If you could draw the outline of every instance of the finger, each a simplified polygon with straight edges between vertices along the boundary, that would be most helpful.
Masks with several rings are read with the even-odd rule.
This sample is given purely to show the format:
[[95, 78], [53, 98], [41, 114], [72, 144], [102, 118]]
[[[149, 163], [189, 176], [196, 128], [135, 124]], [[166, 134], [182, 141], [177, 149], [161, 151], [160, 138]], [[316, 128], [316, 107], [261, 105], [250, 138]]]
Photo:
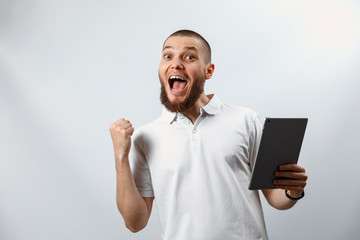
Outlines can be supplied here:
[[127, 128], [132, 127], [132, 124], [127, 122], [123, 122], [125, 123], [115, 123], [111, 125], [110, 126], [109, 128], [110, 132], [115, 132], [127, 129]]
[[274, 185], [281, 185], [294, 186], [305, 187], [306, 185], [306, 181], [297, 180], [287, 179], [275, 179], [273, 182]]
[[305, 172], [305, 169], [302, 167], [296, 164], [283, 164], [285, 165], [280, 165], [279, 168], [280, 171], [292, 171], [301, 172]]
[[133, 127], [129, 127], [131, 128], [128, 128], [130, 136], [132, 136], [133, 132], [134, 132], [134, 128]]
[[121, 135], [125, 137], [129, 137], [133, 134], [134, 130], [135, 129], [131, 126], [130, 126], [126, 128], [121, 128], [120, 133], [121, 131]]
[[118, 123], [120, 126], [125, 126], [123, 125], [127, 124], [131, 122], [129, 120], [121, 119], [123, 120], [119, 120]]
[[129, 122], [129, 120], [122, 118], [120, 119], [118, 119], [118, 120], [113, 123], [116, 124], [117, 124], [125, 122]]
[[118, 120], [113, 123], [114, 124], [119, 124], [123, 122], [124, 121], [126, 120], [123, 118], [122, 118]]
[[124, 130], [125, 129], [132, 127], [132, 124], [129, 122], [125, 123], [121, 126]]
[[116, 121], [110, 125], [110, 128], [114, 128], [118, 126], [122, 126], [125, 122], [126, 120], [122, 118]]
[[286, 178], [296, 179], [300, 180], [304, 180], [306, 181], [308, 177], [305, 173], [301, 172], [295, 172], [291, 171], [287, 172], [281, 171], [276, 171], [274, 175], [277, 177]]

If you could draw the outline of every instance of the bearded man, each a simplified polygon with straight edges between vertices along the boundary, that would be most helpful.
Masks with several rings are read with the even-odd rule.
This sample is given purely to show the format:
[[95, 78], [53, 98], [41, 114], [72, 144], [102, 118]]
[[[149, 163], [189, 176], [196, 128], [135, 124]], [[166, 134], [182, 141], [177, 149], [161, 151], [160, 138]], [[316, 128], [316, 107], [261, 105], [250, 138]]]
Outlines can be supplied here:
[[[154, 198], [158, 210], [162, 240], [174, 239], [178, 240], [213, 239], [268, 239], [258, 190], [247, 190], [262, 132], [262, 121], [255, 112], [247, 108], [224, 104], [213, 94], [207, 96], [204, 92], [204, 83], [213, 76], [214, 66], [211, 61], [211, 49], [207, 41], [198, 33], [188, 30], [180, 30], [170, 35], [164, 43], [159, 70], [159, 77], [161, 85], [161, 102], [165, 107], [161, 116], [155, 120], [139, 128], [135, 132], [130, 121], [122, 118], [111, 125], [110, 130], [113, 142], [117, 174], [117, 204], [127, 227], [133, 232], [139, 231], [145, 227], [150, 216]], [[276, 189], [261, 190], [268, 203], [276, 209], [289, 209], [302, 197], [307, 178], [305, 169], [295, 164], [281, 165], [275, 175], [282, 179], [275, 180]]]

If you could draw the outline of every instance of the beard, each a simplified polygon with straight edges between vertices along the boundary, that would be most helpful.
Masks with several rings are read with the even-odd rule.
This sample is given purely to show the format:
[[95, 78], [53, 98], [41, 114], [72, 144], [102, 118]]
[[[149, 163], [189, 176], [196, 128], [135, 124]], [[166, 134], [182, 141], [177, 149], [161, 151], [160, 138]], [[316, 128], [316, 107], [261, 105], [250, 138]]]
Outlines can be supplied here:
[[168, 97], [164, 83], [159, 76], [161, 85], [161, 89], [160, 98], [162, 104], [171, 112], [183, 112], [187, 110], [195, 104], [198, 99], [199, 99], [201, 94], [204, 90], [205, 76], [202, 77], [194, 80], [194, 84], [195, 85], [191, 86], [190, 93], [182, 102], [171, 102]]

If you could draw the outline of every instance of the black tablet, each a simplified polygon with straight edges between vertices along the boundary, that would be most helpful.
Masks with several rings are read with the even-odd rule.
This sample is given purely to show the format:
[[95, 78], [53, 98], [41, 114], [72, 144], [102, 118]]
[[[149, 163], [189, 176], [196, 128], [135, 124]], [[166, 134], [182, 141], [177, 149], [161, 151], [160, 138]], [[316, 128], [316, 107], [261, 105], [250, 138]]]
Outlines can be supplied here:
[[250, 190], [261, 189], [271, 189], [276, 188], [273, 184], [273, 180], [276, 178], [274, 174], [278, 169], [279, 164], [280, 165], [292, 163], [297, 163], [308, 119], [306, 118], [266, 118], [260, 143], [250, 182], [249, 187]]

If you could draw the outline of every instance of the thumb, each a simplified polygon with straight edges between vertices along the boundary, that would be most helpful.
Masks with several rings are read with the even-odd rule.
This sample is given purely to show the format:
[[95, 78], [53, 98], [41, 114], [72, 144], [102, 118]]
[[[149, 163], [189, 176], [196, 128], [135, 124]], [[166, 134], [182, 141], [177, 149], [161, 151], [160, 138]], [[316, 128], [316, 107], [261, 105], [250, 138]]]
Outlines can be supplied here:
[[134, 131], [134, 128], [132, 127], [131, 126], [130, 130], [129, 134], [130, 132], [130, 136], [132, 136]]

